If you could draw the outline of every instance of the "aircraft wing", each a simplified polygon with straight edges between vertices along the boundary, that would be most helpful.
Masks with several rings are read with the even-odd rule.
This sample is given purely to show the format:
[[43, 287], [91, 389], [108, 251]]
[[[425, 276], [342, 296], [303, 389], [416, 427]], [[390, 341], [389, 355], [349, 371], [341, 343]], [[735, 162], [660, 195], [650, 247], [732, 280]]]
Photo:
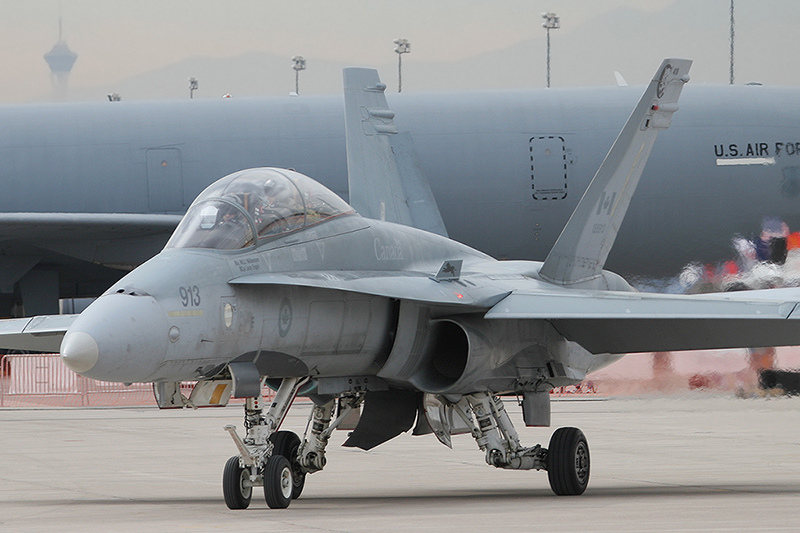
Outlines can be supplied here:
[[488, 319], [527, 319], [548, 320], [566, 338], [579, 344], [592, 353], [623, 353], [731, 348], [744, 346], [759, 347], [800, 345], [800, 289], [774, 289], [770, 290], [704, 295], [674, 295], [597, 291], [514, 292], [496, 305], [484, 317]]
[[31, 240], [75, 240], [78, 234], [81, 240], [100, 239], [125, 239], [160, 234], [170, 234], [182, 219], [182, 215], [154, 214], [75, 213], [0, 213], [0, 239]]
[[62, 315], [40, 316], [27, 318], [0, 320], [0, 349], [23, 350], [45, 353], [57, 353], [60, 349], [61, 342], [68, 328], [78, 315]]
[[235, 285], [283, 285], [312, 287], [346, 291], [398, 299], [415, 301], [441, 305], [488, 309], [508, 295], [508, 291], [490, 287], [479, 287], [456, 281], [436, 281], [428, 274], [405, 271], [300, 271], [296, 272], [255, 274], [232, 279], [228, 282]]

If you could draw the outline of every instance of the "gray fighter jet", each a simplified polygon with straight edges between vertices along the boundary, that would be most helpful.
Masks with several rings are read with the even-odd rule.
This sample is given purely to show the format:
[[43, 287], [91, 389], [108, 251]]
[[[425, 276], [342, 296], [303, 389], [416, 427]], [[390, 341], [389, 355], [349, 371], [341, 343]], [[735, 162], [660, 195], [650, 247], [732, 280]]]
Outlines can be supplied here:
[[[364, 69], [345, 70], [346, 132], [351, 200], [361, 214], [321, 184], [292, 170], [258, 168], [236, 172], [212, 184], [196, 199], [162, 252], [124, 277], [79, 316], [23, 318], [0, 323], [1, 346], [59, 350], [64, 363], [83, 376], [106, 381], [153, 382], [159, 407], [225, 405], [231, 396], [245, 397], [245, 436], [226, 426], [240, 452], [225, 464], [222, 487], [227, 507], [241, 510], [250, 504], [254, 486], [263, 486], [268, 506], [282, 509], [301, 494], [306, 475], [324, 469], [330, 433], [359, 411], [360, 419], [345, 444], [368, 450], [414, 427], [414, 434], [432, 433], [447, 446], [453, 433], [472, 433], [488, 464], [499, 468], [546, 470], [555, 494], [583, 494], [590, 477], [589, 445], [580, 429], [556, 429], [547, 447], [522, 445], [500, 397], [511, 393], [522, 397], [523, 417], [527, 425], [550, 426], [549, 390], [574, 383], [627, 352], [800, 344], [800, 329], [794, 324], [800, 289], [697, 296], [638, 294], [620, 276], [602, 270], [658, 132], [669, 126], [691, 63], [688, 59], [664, 60], [592, 181], [545, 262], [499, 261], [448, 238], [428, 185], [414, 163], [412, 139], [398, 135], [376, 71]], [[315, 403], [303, 438], [279, 428], [296, 394], [308, 395]], [[278, 391], [267, 408], [260, 394], [264, 381]], [[502, 232], [504, 212], [481, 222]], [[180, 381], [198, 380], [189, 398], [180, 394]]]

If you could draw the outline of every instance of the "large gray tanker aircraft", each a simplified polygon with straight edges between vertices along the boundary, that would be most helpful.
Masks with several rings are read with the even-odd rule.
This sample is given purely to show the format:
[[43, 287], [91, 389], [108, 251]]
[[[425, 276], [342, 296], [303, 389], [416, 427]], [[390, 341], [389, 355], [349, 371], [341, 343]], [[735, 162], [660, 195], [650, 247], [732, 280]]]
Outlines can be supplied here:
[[[24, 316], [57, 312], [57, 298], [93, 296], [162, 249], [192, 199], [218, 177], [244, 168], [270, 166], [291, 168], [313, 177], [347, 199], [347, 171], [341, 97], [286, 97], [278, 98], [28, 105], [0, 107], [0, 185], [0, 316]], [[451, 238], [504, 259], [543, 259], [557, 238], [641, 91], [628, 87], [392, 95], [398, 128], [414, 135], [419, 166], [427, 176]], [[673, 276], [689, 261], [711, 262], [729, 258], [732, 235], [753, 236], [765, 216], [780, 218], [792, 228], [800, 227], [800, 90], [757, 86], [699, 86], [686, 89], [683, 112], [657, 145], [608, 265], [625, 276]]]
[[[243, 438], [233, 426], [225, 426], [240, 452], [225, 464], [222, 481], [225, 503], [234, 510], [249, 506], [255, 486], [263, 486], [267, 505], [282, 509], [301, 494], [307, 474], [323, 470], [330, 433], [360, 411], [360, 419], [344, 445], [370, 449], [414, 427], [414, 434], [432, 433], [447, 446], [453, 433], [471, 433], [491, 466], [507, 469], [546, 470], [551, 487], [559, 495], [583, 494], [590, 476], [589, 444], [580, 429], [569, 427], [555, 430], [547, 447], [522, 445], [499, 396], [520, 395], [526, 425], [550, 425], [549, 390], [575, 383], [625, 352], [799, 344], [800, 289], [780, 289], [698, 296], [639, 293], [604, 266], [659, 131], [670, 125], [691, 61], [671, 58], [661, 64], [544, 262], [500, 261], [449, 238], [427, 183], [414, 166], [414, 143], [407, 137], [396, 143], [397, 129], [375, 70], [345, 69], [345, 107], [350, 196], [361, 214], [324, 186], [295, 171], [264, 167], [236, 172], [209, 186], [194, 202], [162, 252], [121, 279], [77, 317], [73, 315], [10, 320], [0, 323], [0, 346], [58, 350], [69, 368], [92, 379], [125, 382], [153, 382], [159, 407], [225, 405], [231, 396], [246, 397]], [[278, 429], [296, 394], [306, 394], [315, 402], [304, 437]], [[483, 222], [499, 231], [505, 230], [505, 208]], [[261, 394], [264, 381], [278, 390], [266, 409]], [[198, 379], [188, 399], [180, 393], [179, 383]], [[640, 253], [647, 255], [656, 243], [643, 243]]]

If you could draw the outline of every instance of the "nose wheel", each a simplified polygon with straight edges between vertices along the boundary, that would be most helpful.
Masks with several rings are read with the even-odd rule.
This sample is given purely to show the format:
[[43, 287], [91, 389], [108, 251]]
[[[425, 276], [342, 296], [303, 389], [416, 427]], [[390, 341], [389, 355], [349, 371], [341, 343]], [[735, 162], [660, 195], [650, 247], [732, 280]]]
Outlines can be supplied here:
[[[272, 456], [268, 458], [260, 476], [263, 484], [265, 500], [269, 507], [275, 509], [287, 508], [292, 500], [299, 497], [304, 487], [306, 473], [302, 469], [297, 459], [297, 452], [301, 441], [295, 433], [288, 431], [278, 431], [268, 438], [273, 444]], [[242, 467], [239, 455], [228, 460], [223, 471], [223, 493], [226, 505], [233, 510], [247, 509], [251, 501], [253, 482], [251, 476], [251, 467]]]
[[227, 461], [224, 468], [222, 481], [224, 500], [229, 509], [236, 510], [246, 509], [250, 503], [252, 495], [252, 483], [250, 477], [250, 472], [248, 468], [243, 468], [240, 463], [240, 457], [234, 456]]
[[292, 472], [292, 484], [291, 499], [295, 499], [299, 498], [304, 488], [306, 473], [302, 468], [298, 460], [298, 450], [301, 441], [298, 435], [290, 431], [277, 431], [268, 438], [273, 444], [273, 455], [279, 455], [284, 457], [289, 461]]
[[288, 507], [292, 500], [293, 484], [293, 474], [291, 466], [288, 459], [281, 455], [273, 455], [268, 460], [264, 468], [263, 479], [264, 493], [266, 502], [271, 509], [283, 509]]

